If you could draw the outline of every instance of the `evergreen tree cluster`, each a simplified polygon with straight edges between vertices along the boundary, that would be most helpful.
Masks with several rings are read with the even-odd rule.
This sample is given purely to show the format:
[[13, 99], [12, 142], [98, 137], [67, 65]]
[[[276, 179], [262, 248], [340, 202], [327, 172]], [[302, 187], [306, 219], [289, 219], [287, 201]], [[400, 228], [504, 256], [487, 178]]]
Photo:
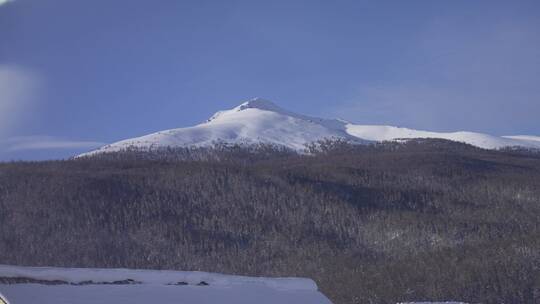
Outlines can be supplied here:
[[521, 150], [491, 151], [442, 140], [412, 140], [407, 142], [357, 145], [336, 141], [320, 142], [307, 148], [310, 153], [302, 154], [271, 146], [244, 147], [219, 145], [212, 148], [187, 148], [140, 151], [135, 149], [63, 161], [0, 163], [0, 264], [76, 267], [113, 267], [194, 270], [258, 276], [296, 276], [313, 278], [334, 303], [392, 303], [419, 300], [458, 300], [474, 303], [540, 303], [540, 153]]

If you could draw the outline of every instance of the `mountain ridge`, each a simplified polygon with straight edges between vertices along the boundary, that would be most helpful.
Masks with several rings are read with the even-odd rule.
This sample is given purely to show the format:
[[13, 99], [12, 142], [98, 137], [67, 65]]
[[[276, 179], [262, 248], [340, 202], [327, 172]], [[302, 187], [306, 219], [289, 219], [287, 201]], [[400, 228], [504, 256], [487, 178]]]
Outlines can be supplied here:
[[311, 143], [326, 139], [338, 139], [356, 143], [364, 143], [419, 138], [436, 138], [466, 143], [483, 149], [498, 149], [506, 147], [519, 147], [540, 149], [540, 137], [528, 135], [504, 136], [495, 136], [487, 134], [467, 131], [449, 132], [436, 132], [382, 125], [367, 125], [355, 124], [339, 119], [330, 119], [307, 116], [289, 111], [268, 100], [261, 98], [254, 98], [228, 110], [218, 111], [203, 123], [194, 126], [161, 131], [139, 137], [127, 139], [104, 146], [96, 150], [80, 155], [85, 156], [109, 152], [117, 152], [128, 148], [151, 149], [166, 147], [200, 147], [211, 146], [218, 142], [230, 144], [254, 144], [261, 143], [282, 146], [301, 152]]

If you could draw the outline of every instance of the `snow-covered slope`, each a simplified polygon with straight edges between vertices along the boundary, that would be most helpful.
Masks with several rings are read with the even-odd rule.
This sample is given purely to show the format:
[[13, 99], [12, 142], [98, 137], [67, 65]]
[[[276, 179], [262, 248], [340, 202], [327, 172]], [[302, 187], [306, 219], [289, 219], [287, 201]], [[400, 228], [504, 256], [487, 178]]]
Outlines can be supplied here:
[[205, 122], [196, 126], [163, 131], [136, 138], [125, 140], [105, 146], [97, 150], [83, 155], [90, 155], [96, 153], [118, 151], [130, 147], [145, 148], [199, 146], [210, 146], [217, 142], [222, 142], [234, 144], [242, 144], [263, 143], [281, 145], [296, 150], [305, 150], [305, 144], [325, 138], [338, 138], [352, 140], [359, 140], [346, 133], [344, 128], [345, 122], [337, 120], [331, 120], [309, 117], [292, 113], [283, 109], [268, 101], [257, 98], [244, 103], [230, 110], [218, 112]]
[[[329, 300], [317, 290], [315, 282], [309, 279], [297, 278], [264, 278], [237, 276], [200, 272], [164, 271], [117, 269], [52, 268], [48, 267], [23, 267], [0, 265], [0, 278], [22, 278], [35, 280], [42, 284], [0, 284], [0, 291], [12, 304], [23, 303], [57, 304], [90, 303], [94, 304], [153, 303], [166, 304], [170, 303], [199, 304], [221, 303], [248, 304], [254, 303], [267, 304], [289, 303], [308, 304], [331, 304]], [[110, 284], [114, 282], [125, 282], [130, 279], [131, 284]], [[46, 285], [47, 282], [56, 281], [55, 285]]]
[[515, 139], [518, 140], [527, 141], [534, 144], [536, 143], [540, 143], [540, 136], [521, 135], [516, 135], [514, 136], [503, 136], [503, 138]]
[[382, 141], [412, 138], [439, 138], [462, 142], [486, 149], [496, 149], [511, 146], [516, 146], [532, 148], [540, 148], [540, 137], [528, 136], [512, 136], [500, 137], [471, 132], [440, 133], [387, 126], [359, 125], [336, 119], [325, 119], [306, 116], [294, 113], [283, 109], [271, 102], [260, 98], [255, 98], [229, 110], [218, 112], [205, 122], [196, 126], [163, 131], [136, 138], [125, 140], [105, 146], [97, 150], [81, 155], [86, 156], [97, 153], [118, 151], [131, 147], [146, 149], [166, 147], [210, 146], [217, 142], [233, 144], [242, 144], [263, 143], [280, 145], [302, 152], [307, 144], [324, 139], [342, 139], [358, 143], [364, 143], [368, 141]]
[[463, 131], [457, 132], [435, 132], [416, 130], [405, 128], [400, 128], [391, 126], [361, 125], [348, 124], [346, 127], [349, 134], [363, 139], [375, 141], [389, 141], [399, 139], [426, 138], [432, 138], [443, 139], [466, 143], [475, 146], [486, 149], [500, 149], [500, 148], [516, 146], [530, 148], [540, 148], [540, 141], [536, 142], [530, 140], [526, 140], [522, 138], [508, 137], [499, 137], [481, 133]]

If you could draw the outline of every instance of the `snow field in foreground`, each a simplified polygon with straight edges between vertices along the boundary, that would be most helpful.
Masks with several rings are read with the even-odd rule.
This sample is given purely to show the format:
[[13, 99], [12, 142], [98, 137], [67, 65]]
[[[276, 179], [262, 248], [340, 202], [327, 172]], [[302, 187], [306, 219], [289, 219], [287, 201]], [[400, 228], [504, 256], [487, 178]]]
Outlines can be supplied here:
[[86, 285], [82, 286], [62, 285], [17, 284], [13, 285], [0, 285], [0, 290], [12, 304], [136, 304], [213, 304], [217, 303], [224, 304], [314, 304], [332, 304], [329, 300], [318, 291], [302, 290], [280, 290], [261, 285], [211, 286], [181, 286], [145, 284], [137, 285]]
[[[239, 276], [202, 272], [154, 270], [107, 269], [63, 268], [41, 267], [25, 267], [0, 265], [0, 278], [21, 278], [39, 281], [61, 281], [67, 284], [52, 285], [28, 283], [20, 284], [0, 284], [0, 291], [11, 304], [84, 304], [88, 303], [113, 304], [136, 304], [140, 303], [173, 304], [209, 304], [214, 303], [233, 304], [276, 304], [280, 303], [311, 304], [332, 304], [319, 290], [313, 280], [302, 278], [268, 278]], [[131, 280], [137, 284], [118, 285], [102, 283]], [[70, 285], [82, 283], [86, 285]]]

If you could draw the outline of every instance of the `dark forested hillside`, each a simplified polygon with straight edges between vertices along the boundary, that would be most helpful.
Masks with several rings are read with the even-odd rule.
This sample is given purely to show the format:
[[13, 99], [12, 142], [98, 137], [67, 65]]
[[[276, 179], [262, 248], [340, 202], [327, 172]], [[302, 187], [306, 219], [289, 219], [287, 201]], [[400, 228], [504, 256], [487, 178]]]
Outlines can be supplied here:
[[355, 146], [337, 142], [328, 142], [312, 148], [315, 154], [303, 155], [269, 147], [246, 149], [235, 147], [217, 147], [213, 149], [169, 149], [149, 153], [133, 151], [65, 161], [0, 163], [0, 264], [94, 267], [122, 267], [193, 270], [268, 276], [305, 276], [315, 279], [324, 293], [336, 303], [392, 303], [410, 300], [461, 300], [476, 303], [540, 303], [540, 154], [526, 151], [488, 151], [461, 144], [438, 140], [418, 140], [405, 143], [389, 143], [366, 146]]

